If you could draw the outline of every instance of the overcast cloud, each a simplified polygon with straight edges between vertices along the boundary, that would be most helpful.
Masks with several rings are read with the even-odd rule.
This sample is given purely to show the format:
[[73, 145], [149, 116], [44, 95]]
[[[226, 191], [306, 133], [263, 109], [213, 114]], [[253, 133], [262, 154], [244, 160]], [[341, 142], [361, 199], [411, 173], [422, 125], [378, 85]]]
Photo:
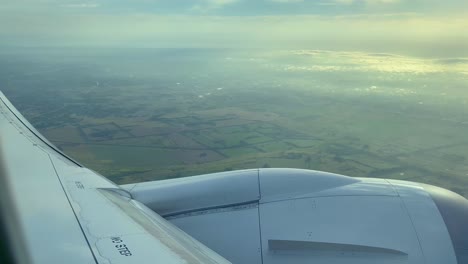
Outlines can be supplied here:
[[4, 46], [80, 46], [131, 47], [185, 47], [315, 49], [376, 51], [447, 57], [468, 56], [468, 1], [464, 0], [305, 0], [116, 0], [72, 1], [44, 0], [0, 0], [0, 37]]

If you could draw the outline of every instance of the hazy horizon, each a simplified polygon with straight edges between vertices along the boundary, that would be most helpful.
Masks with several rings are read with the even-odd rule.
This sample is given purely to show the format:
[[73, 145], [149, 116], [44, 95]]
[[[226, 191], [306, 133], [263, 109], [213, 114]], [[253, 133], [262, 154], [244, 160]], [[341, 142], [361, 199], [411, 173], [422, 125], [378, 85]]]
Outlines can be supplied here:
[[308, 49], [343, 51], [384, 52], [413, 56], [458, 58], [468, 56], [468, 2], [461, 0], [436, 1], [380, 0], [324, 0], [320, 1], [278, 0], [247, 1], [243, 0], [200, 0], [178, 1], [161, 0], [117, 1], [96, 0], [90, 1], [24, 0], [12, 2], [1, 0], [0, 33], [3, 47], [95, 47], [190, 48], [207, 48]]

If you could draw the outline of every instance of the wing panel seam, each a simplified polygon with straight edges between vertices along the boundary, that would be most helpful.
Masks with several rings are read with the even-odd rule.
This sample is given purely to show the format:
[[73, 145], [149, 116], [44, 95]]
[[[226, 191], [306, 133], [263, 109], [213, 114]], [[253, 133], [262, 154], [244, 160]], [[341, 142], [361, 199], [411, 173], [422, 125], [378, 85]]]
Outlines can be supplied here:
[[50, 156], [51, 155], [47, 153], [49, 159], [56, 175], [62, 189], [69, 204], [71, 209], [80, 229], [87, 244], [94, 260], [96, 264], [98, 264], [99, 263], [92, 248], [91, 244], [86, 235], [83, 227], [79, 219], [71, 202], [67, 192], [57, 171], [54, 163]]

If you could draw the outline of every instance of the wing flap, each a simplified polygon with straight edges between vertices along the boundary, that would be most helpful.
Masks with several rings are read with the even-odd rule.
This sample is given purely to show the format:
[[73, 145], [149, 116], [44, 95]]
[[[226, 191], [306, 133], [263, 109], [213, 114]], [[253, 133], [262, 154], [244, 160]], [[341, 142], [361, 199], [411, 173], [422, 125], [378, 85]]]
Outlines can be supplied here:
[[6, 169], [3, 176], [10, 184], [2, 188], [9, 188], [17, 215], [21, 222], [20, 229], [16, 234], [24, 234], [25, 249], [31, 257], [31, 263], [117, 263], [166, 263], [170, 264], [189, 263], [230, 263], [223, 258], [182, 231], [140, 203], [132, 199], [128, 193], [98, 174], [81, 166], [55, 148], [52, 144], [41, 136], [17, 111], [0, 92], [0, 116], [1, 140], [0, 144]]
[[96, 263], [75, 215], [51, 161], [49, 153], [45, 151], [38, 142], [38, 140], [10, 110], [4, 103], [0, 103], [0, 128], [1, 134], [0, 143], [2, 162], [5, 167], [1, 178], [6, 183], [0, 187], [8, 190], [10, 204], [5, 205], [18, 221], [15, 230], [10, 230], [10, 237], [21, 235], [25, 249], [19, 250], [26, 253], [25, 262], [40, 263], [58, 263], [68, 255], [77, 254], [70, 263]]

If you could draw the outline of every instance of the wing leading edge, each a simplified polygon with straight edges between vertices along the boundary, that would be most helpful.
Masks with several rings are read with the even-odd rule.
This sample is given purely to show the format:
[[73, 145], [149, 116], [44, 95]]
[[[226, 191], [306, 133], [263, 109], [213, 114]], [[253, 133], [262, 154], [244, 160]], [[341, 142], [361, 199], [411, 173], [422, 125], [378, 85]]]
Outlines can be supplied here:
[[230, 263], [223, 258], [182, 231], [140, 203], [132, 199], [131, 195], [103, 177], [79, 164], [62, 153], [43, 137], [29, 123], [0, 92], [0, 158], [3, 165], [2, 179], [6, 183], [0, 187], [3, 194], [8, 194], [10, 201], [4, 207], [12, 217], [4, 218], [12, 224], [9, 232], [16, 249], [20, 246], [24, 254], [15, 251], [18, 260], [27, 263], [113, 263]]

